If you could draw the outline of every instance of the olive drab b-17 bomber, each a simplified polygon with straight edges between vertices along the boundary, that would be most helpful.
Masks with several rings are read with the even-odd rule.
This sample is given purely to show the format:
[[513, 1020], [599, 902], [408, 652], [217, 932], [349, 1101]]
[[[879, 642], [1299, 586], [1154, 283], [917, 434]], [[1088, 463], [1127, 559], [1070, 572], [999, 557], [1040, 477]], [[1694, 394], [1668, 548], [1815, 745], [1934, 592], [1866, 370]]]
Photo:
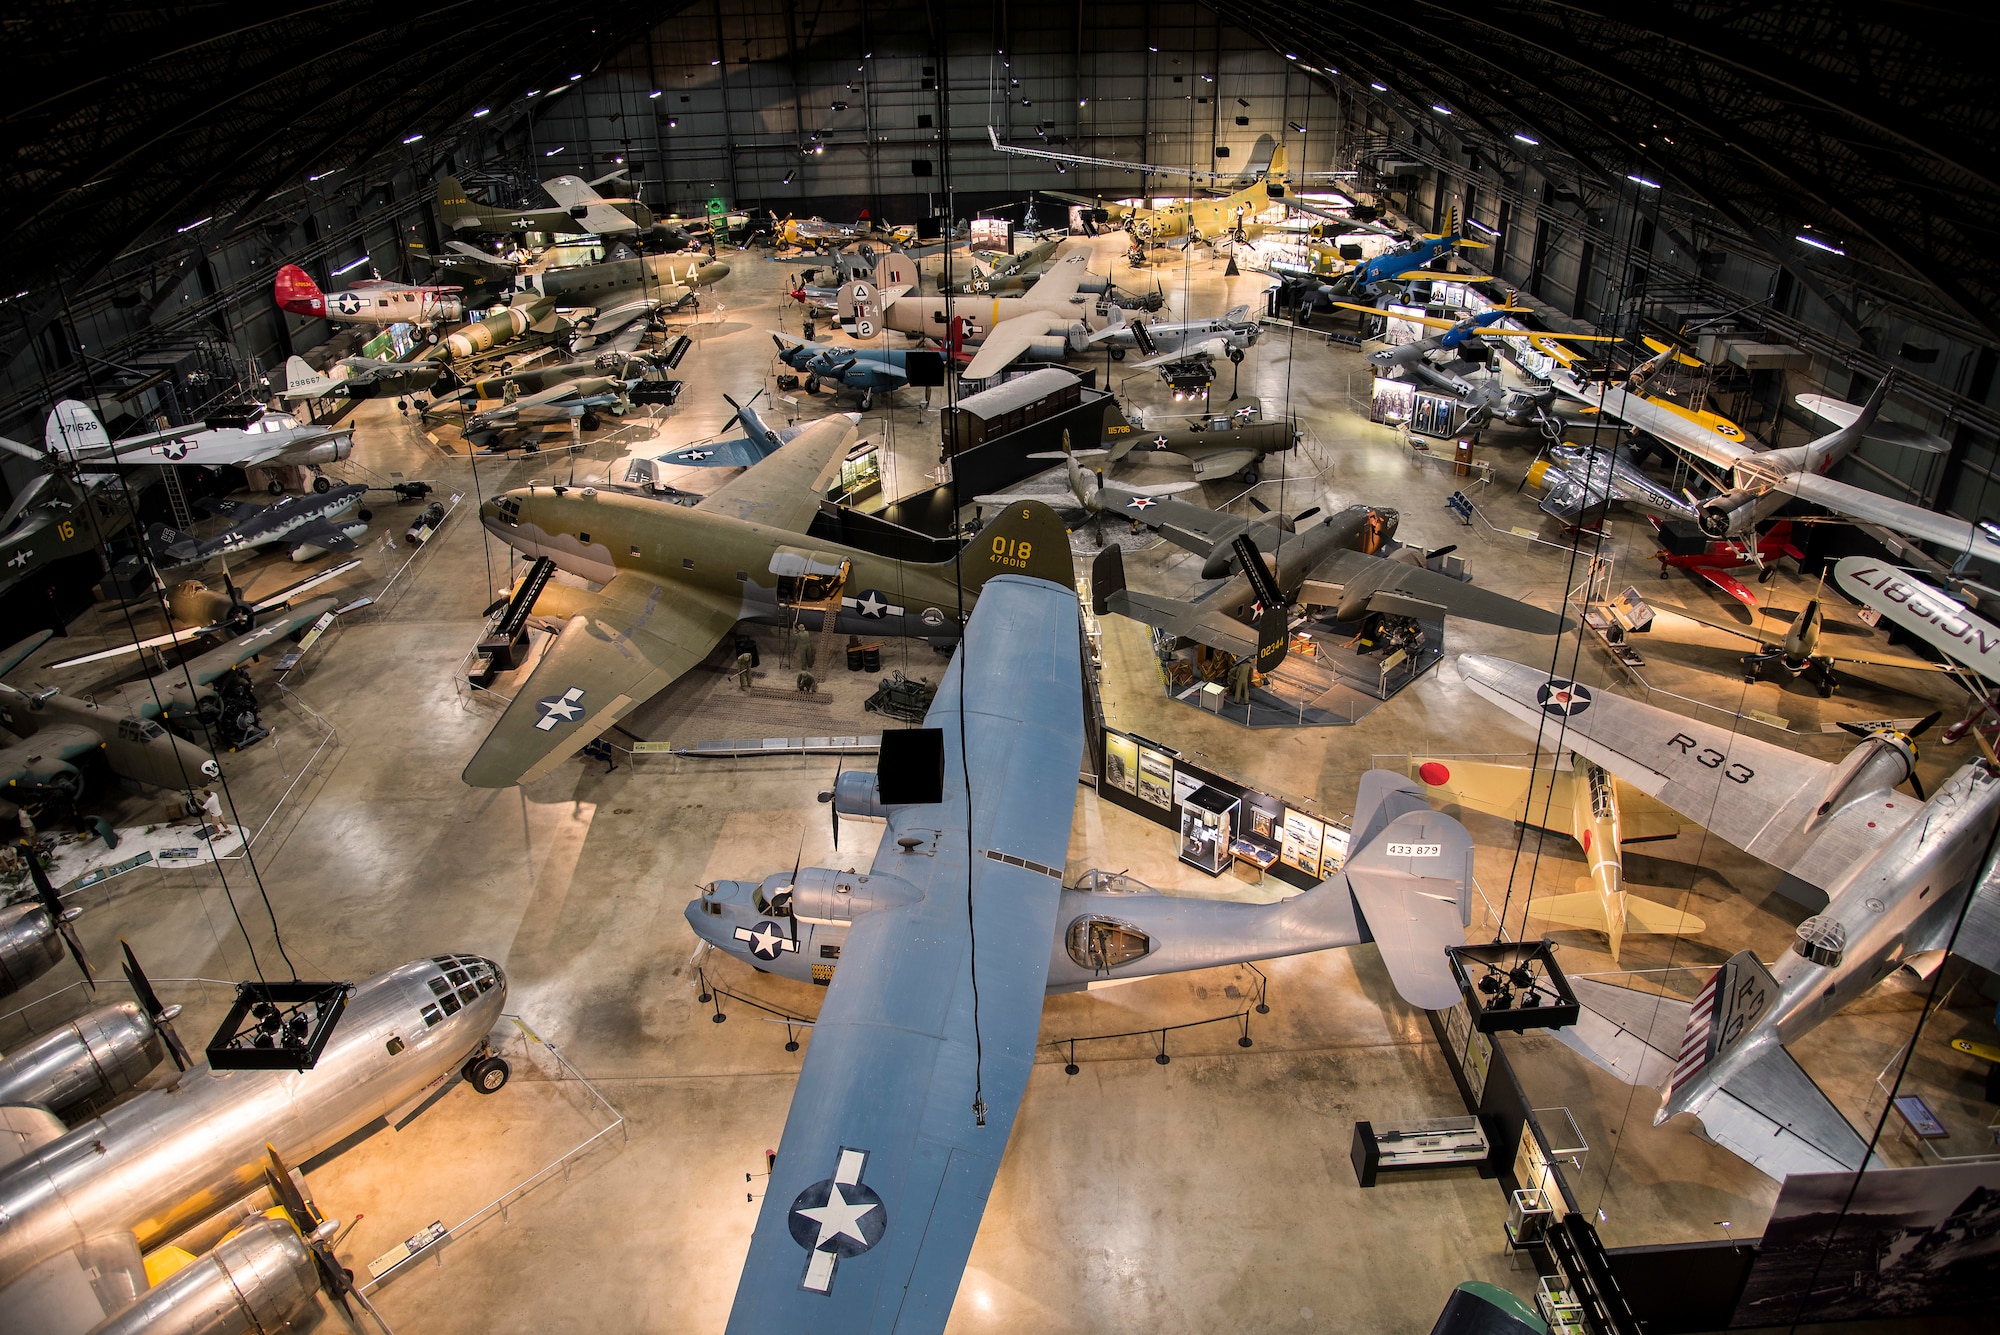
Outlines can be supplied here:
[[802, 626], [818, 634], [900, 634], [948, 645], [959, 639], [958, 606], [973, 604], [984, 582], [1001, 573], [1033, 573], [1052, 562], [1069, 565], [1067, 534], [1055, 513], [1035, 503], [1010, 508], [973, 539], [959, 563], [909, 564], [806, 536], [806, 530], [859, 434], [854, 420], [839, 414], [811, 425], [765, 460], [729, 480], [692, 507], [662, 506], [652, 500], [585, 487], [538, 485], [512, 490], [481, 505], [485, 527], [526, 557], [546, 557], [563, 571], [604, 586], [594, 594], [551, 582], [542, 589], [532, 611], [564, 626], [465, 770], [468, 785], [499, 788], [541, 777], [630, 711], [707, 658], [739, 620]]
[[1499, 658], [1465, 654], [1457, 663], [1465, 684], [1540, 734], [1545, 746], [1574, 752], [1723, 839], [1827, 893], [1828, 905], [1799, 926], [1791, 946], [1771, 969], [1746, 949], [1721, 965], [1692, 1005], [1667, 996], [1576, 980], [1584, 1017], [1557, 1037], [1623, 1080], [1663, 1089], [1655, 1125], [1687, 1112], [1700, 1119], [1706, 1136], [1777, 1179], [1789, 1173], [1851, 1171], [1863, 1167], [1868, 1146], [1785, 1049], [1901, 967], [1928, 977], [1948, 950], [1989, 971], [2000, 970], [2000, 869], [1985, 861], [2000, 809], [2000, 776], [1984, 758], [1965, 765], [1927, 796], [1916, 782], [1913, 737], [1887, 725], [1873, 726], [1843, 761], [1832, 765], [1732, 731]]

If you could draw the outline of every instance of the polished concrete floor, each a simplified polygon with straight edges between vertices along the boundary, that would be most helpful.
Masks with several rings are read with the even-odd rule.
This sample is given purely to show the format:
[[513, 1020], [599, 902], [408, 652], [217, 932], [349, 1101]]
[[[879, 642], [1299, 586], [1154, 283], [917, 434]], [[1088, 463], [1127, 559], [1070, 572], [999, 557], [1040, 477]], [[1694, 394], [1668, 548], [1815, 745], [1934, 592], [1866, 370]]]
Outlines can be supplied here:
[[[698, 978], [781, 1012], [811, 1014], [819, 994], [697, 951], [681, 911], [702, 882], [810, 863], [857, 865], [873, 852], [863, 823], [848, 822], [837, 854], [815, 794], [831, 776], [831, 760], [627, 757], [615, 768], [577, 761], [520, 790], [474, 791], [458, 775], [504, 703], [465, 684], [464, 668], [485, 608], [509, 580], [510, 553], [476, 525], [476, 497], [535, 478], [583, 477], [716, 432], [737, 400], [771, 383], [769, 328], [799, 328], [782, 288], [796, 267], [748, 254], [698, 323], [681, 405], [583, 437], [583, 454], [465, 458], [385, 401], [362, 404], [350, 480], [428, 479], [461, 500], [443, 531], [419, 552], [400, 543], [408, 512], [386, 497], [349, 592], [377, 600], [345, 617], [282, 682], [258, 669], [272, 740], [223, 761], [237, 815], [256, 835], [252, 857], [202, 872], [132, 873], [86, 895], [83, 934], [102, 959], [123, 935], [161, 978], [231, 980], [280, 963], [259, 883], [302, 975], [352, 979], [441, 950], [486, 953], [508, 968], [512, 1083], [490, 1098], [459, 1085], [403, 1129], [361, 1136], [308, 1168], [320, 1204], [356, 1224], [340, 1251], [357, 1272], [417, 1229], [497, 1210], [373, 1294], [399, 1331], [721, 1329], [803, 1053], [786, 1051], [787, 1026], [734, 997], [702, 1005]], [[954, 1309], [951, 1331], [1427, 1331], [1453, 1284], [1478, 1277], [1530, 1294], [1535, 1277], [1504, 1249], [1502, 1193], [1468, 1170], [1357, 1186], [1347, 1157], [1355, 1120], [1395, 1123], [1462, 1111], [1424, 1018], [1398, 1001], [1373, 946], [1268, 963], [1269, 1015], [1251, 1015], [1252, 1048], [1236, 1044], [1258, 976], [1241, 967], [1146, 981], [1048, 1003], [1042, 1053]], [[1411, 454], [1397, 431], [1366, 422], [1367, 364], [1313, 332], [1271, 329], [1242, 365], [1240, 394], [1298, 418], [1308, 443], [1258, 495], [1276, 510], [1361, 501], [1399, 508], [1405, 541], [1458, 547], [1478, 581], [1553, 609], [1584, 575], [1569, 542], [1514, 490], [1533, 455], [1527, 435], [1496, 429], [1478, 447], [1496, 477], [1485, 487]], [[1102, 691], [1108, 721], [1169, 742], [1205, 764], [1338, 815], [1364, 771], [1421, 753], [1524, 755], [1532, 740], [1470, 696], [1446, 662], [1357, 726], [1252, 732], [1168, 699], [1143, 626], [1106, 620]], [[1591, 1146], [1570, 1181], [1612, 1245], [1759, 1233], [1777, 1187], [1681, 1124], [1652, 1128], [1652, 1095], [1625, 1089], [1545, 1037], [1511, 1044], [1534, 1105], [1571, 1111]], [[1692, 830], [1628, 862], [1640, 894], [1693, 909], [1708, 925], [1699, 938], [1630, 938], [1620, 965], [1682, 997], [1737, 948], [1774, 958], [1808, 910], [1778, 894], [1773, 871]], [[1651, 690], [1788, 721], [1784, 743], [1829, 759], [1846, 748], [1822, 723], [1957, 708], [1931, 677], [1873, 669], [1827, 701], [1800, 683], [1743, 685], [1725, 637], [1667, 617], [1645, 646]], [[828, 672], [818, 697], [797, 696], [766, 631], [766, 664], [749, 693], [736, 692], [719, 656], [632, 716], [636, 735], [670, 741], [860, 729], [876, 678]], [[1881, 1114], [1877, 1077], [1910, 1033], [1929, 985], [1897, 977], [1798, 1046], [1798, 1057], [1859, 1126]], [[1532, 899], [1571, 890], [1584, 869], [1576, 847], [1470, 814], [1481, 894], [1472, 934], [1538, 932]], [[1178, 865], [1168, 833], [1080, 791], [1067, 871], [1119, 869], [1184, 893], [1262, 897], [1270, 891]], [[1952, 1036], [1995, 1037], [1976, 979], [1959, 983], [1911, 1062], [1911, 1077], [1952, 1126], [1959, 1153], [1991, 1149], [1978, 1071], [1943, 1045]], [[1187, 261], [1133, 274], [1110, 238], [1097, 243], [1096, 266], [1194, 316], [1261, 299], [1262, 277]], [[894, 495], [922, 488], [938, 464], [936, 414], [908, 392], [865, 417]], [[1452, 620], [1448, 650], [1504, 653], [1637, 694], [1597, 650]], [[1620, 514], [1607, 527], [1612, 581], [1728, 616], [1720, 601], [1680, 578], [1660, 584], [1644, 522]], [[1130, 561], [1134, 585], [1181, 595], [1198, 585], [1198, 562], [1158, 543]], [[1111, 388], [1152, 423], [1175, 412], [1156, 378], [1110, 363]], [[172, 982], [195, 1035], [220, 1018], [226, 985]], [[1556, 931], [1571, 973], [1613, 970], [1600, 935]], [[1079, 1044], [1071, 1077], [1066, 1040], [1216, 1019], [1173, 1034], [1167, 1066], [1148, 1037]], [[920, 644], [896, 645], [888, 666], [935, 679], [945, 661]], [[297, 573], [281, 557], [241, 571], [269, 590]], [[85, 643], [125, 633], [107, 610], [72, 628]], [[94, 680], [30, 667], [12, 678], [86, 691]], [[133, 794], [117, 804], [124, 824], [165, 809], [161, 796]], [[1931, 781], [1966, 759], [1966, 745], [1925, 754]], [[516, 1197], [514, 1189], [601, 1132], [593, 1147]], [[827, 409], [801, 393], [773, 398], [798, 421]], [[1468, 528], [1443, 503], [1463, 488], [1481, 511]], [[1795, 608], [1811, 591], [1785, 576], [1767, 598]], [[1889, 1135], [1891, 1162], [1921, 1162], [1924, 1150]], [[36, 1008], [43, 1019], [82, 1004], [73, 989]]]

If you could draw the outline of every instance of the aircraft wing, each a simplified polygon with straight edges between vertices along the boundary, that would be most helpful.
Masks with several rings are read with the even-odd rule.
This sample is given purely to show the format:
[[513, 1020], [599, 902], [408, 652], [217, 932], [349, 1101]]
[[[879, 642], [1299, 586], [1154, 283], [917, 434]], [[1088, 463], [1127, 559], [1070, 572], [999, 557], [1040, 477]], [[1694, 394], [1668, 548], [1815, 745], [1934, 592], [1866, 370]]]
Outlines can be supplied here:
[[584, 610], [572, 616], [467, 765], [463, 781], [474, 787], [500, 788], [541, 778], [588, 742], [706, 658], [739, 618], [740, 600], [686, 585], [669, 584], [632, 572], [620, 572], [595, 595], [565, 589], [565, 597], [579, 599]]
[[[1003, 370], [1038, 341], [1067, 328], [1069, 321], [1067, 313], [1054, 310], [1036, 310], [1000, 321], [989, 329], [972, 360], [961, 373], [961, 379], [973, 380], [985, 379]], [[1047, 284], [1054, 273], [1040, 281]]]
[[[1927, 453], [1941, 454], [1949, 452], [1950, 442], [1938, 435], [1904, 424], [1878, 418], [1865, 431], [1865, 438]], [[1848, 426], [1859, 420], [1865, 406], [1822, 395], [1800, 394], [1795, 397], [1797, 402], [1815, 415], [1840, 427]]]
[[197, 685], [208, 685], [245, 661], [272, 650], [283, 637], [307, 627], [338, 604], [338, 599], [329, 597], [313, 600], [261, 621], [255, 628], [163, 674], [165, 686], [184, 685], [189, 675]]
[[747, 469], [705, 497], [695, 508], [722, 513], [749, 522], [798, 533], [805, 532], [857, 436], [858, 415], [835, 414], [810, 425], [776, 451], [759, 467]]
[[[1957, 931], [1956, 937], [1949, 942], [1953, 952], [1991, 972], [2000, 972], [2000, 861], [1989, 862], [1970, 890], [1971, 902]], [[1928, 943], [1931, 949], [1943, 948], [1948, 941], [1939, 940]]]
[[1541, 727], [1543, 744], [1573, 750], [1732, 844], [1821, 888], [1833, 884], [1856, 860], [1891, 839], [1921, 809], [1921, 803], [1897, 793], [1848, 805], [1806, 829], [1806, 821], [1815, 815], [1834, 766], [1743, 734], [1549, 675], [1547, 671], [1483, 655], [1463, 655], [1457, 662], [1462, 679], [1476, 692], [1532, 727]]
[[[1867, 1148], [1864, 1141], [1784, 1048], [1774, 1045], [1765, 1055], [1715, 1093], [1697, 1114], [1707, 1138], [1779, 1181], [1790, 1173], [1852, 1171], [1860, 1167]], [[1625, 1083], [1660, 1088], [1672, 1073], [1691, 1007], [1676, 999], [1578, 978], [1571, 983], [1583, 1007], [1576, 1025], [1554, 1032], [1557, 1039]]]
[[1173, 350], [1161, 352], [1152, 357], [1131, 363], [1127, 370], [1149, 369], [1174, 362], [1225, 352], [1229, 346], [1227, 339], [1219, 334], [1206, 337], [1188, 337], [1179, 342]]
[[1176, 484], [1157, 490], [1136, 490], [1105, 483], [1097, 493], [1097, 510], [1105, 515], [1124, 518], [1158, 532], [1171, 543], [1205, 556], [1219, 544], [1229, 542], [1249, 527], [1249, 522], [1239, 515], [1169, 498], [1174, 493], [1198, 484]]
[[1654, 599], [1653, 605], [1676, 616], [1713, 630], [1766, 646], [1782, 645], [1786, 637], [1783, 633], [1766, 630], [1756, 626], [1742, 626], [1704, 617], [1665, 599]]
[[1797, 473], [1786, 476], [1778, 485], [1778, 489], [1851, 518], [1880, 524], [1908, 536], [1989, 559], [2000, 557], [2000, 543], [1972, 523], [1817, 474]]
[[1412, 758], [1432, 800], [1450, 801], [1473, 811], [1567, 834], [1572, 827], [1574, 777], [1570, 773], [1544, 765], [1529, 767], [1452, 759]]
[[1056, 261], [1036, 281], [1034, 289], [1035, 300], [1065, 303], [1079, 292], [1081, 284], [1089, 274], [1089, 254], [1079, 253]]
[[[1255, 658], [1259, 649], [1257, 633], [1254, 628], [1214, 609], [1174, 599], [1121, 588], [1106, 595], [1103, 601], [1108, 610], [1241, 657]], [[1103, 549], [1115, 552], [1120, 550], [1114, 546]]]
[[[1045, 581], [1010, 573], [987, 583], [925, 725], [941, 731], [944, 748], [944, 802], [897, 808], [878, 848], [871, 878], [886, 882], [875, 909], [856, 915], [814, 1027], [726, 1329], [734, 1335], [771, 1331], [940, 1333], [945, 1326], [1032, 1068], [1073, 814], [1083, 731], [1075, 593]], [[900, 852], [894, 840], [914, 835], [927, 844], [920, 856]], [[976, 1017], [972, 989], [975, 938], [978, 991]]]
[[1189, 460], [1196, 480], [1202, 481], [1227, 479], [1256, 464], [1263, 455], [1254, 448], [1238, 447], [1218, 449], [1208, 453], [1197, 454], [1185, 449], [1172, 451]]
[[705, 442], [681, 448], [656, 457], [658, 462], [675, 465], [701, 467], [747, 467], [768, 457], [760, 446], [744, 435], [723, 440]]
[[[1332, 585], [1343, 589], [1355, 579], [1375, 579], [1370, 608], [1414, 617], [1437, 612], [1537, 634], [1560, 634], [1574, 624], [1566, 617], [1428, 569], [1342, 549], [1322, 561], [1302, 587], [1299, 600], [1319, 605], [1336, 605], [1341, 598], [1331, 592]], [[1385, 565], [1388, 572], [1376, 576]]]
[[[1699, 422], [1694, 415], [1656, 403], [1622, 388], [1610, 389], [1587, 385], [1568, 375], [1556, 375], [1550, 383], [1568, 398], [1601, 410], [1602, 414], [1629, 424], [1713, 466], [1727, 469], [1753, 450], [1746, 442], [1727, 438]], [[1532, 340], [1547, 351], [1548, 340], [1538, 335]]]
[[281, 541], [288, 546], [311, 545], [328, 551], [351, 552], [357, 548], [354, 540], [347, 534], [343, 525], [326, 519], [318, 519], [300, 525], [286, 534]]

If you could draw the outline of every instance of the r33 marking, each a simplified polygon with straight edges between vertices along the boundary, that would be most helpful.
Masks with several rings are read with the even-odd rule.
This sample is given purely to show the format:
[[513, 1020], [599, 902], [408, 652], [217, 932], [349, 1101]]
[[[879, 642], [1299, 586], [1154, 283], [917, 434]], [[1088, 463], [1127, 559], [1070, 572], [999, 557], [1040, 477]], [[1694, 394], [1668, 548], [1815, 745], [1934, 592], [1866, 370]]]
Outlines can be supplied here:
[[1676, 732], [1665, 744], [1691, 757], [1704, 767], [1721, 771], [1723, 777], [1742, 785], [1748, 785], [1754, 777], [1754, 770], [1739, 762], [1729, 761], [1726, 756], [1710, 747], [1701, 746], [1696, 739]]

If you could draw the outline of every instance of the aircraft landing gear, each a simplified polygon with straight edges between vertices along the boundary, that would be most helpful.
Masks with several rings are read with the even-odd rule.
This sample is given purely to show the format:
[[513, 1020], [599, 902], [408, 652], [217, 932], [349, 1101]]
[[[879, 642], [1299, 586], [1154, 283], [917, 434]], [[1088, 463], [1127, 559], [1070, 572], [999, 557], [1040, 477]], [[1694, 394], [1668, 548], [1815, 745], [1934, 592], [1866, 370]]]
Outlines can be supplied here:
[[1121, 346], [1113, 345], [1109, 350], [1110, 357], [1115, 361], [1121, 361], [1125, 359], [1126, 353], [1126, 349]]
[[821, 384], [819, 377], [815, 375], [809, 375], [804, 382], [805, 392], [811, 395], [816, 395], [820, 392]]
[[1245, 486], [1255, 486], [1259, 480], [1259, 474], [1257, 468], [1251, 467], [1243, 470], [1239, 477]]
[[268, 492], [273, 495], [280, 496], [284, 494], [284, 487], [282, 482], [274, 478], [267, 485]]
[[1240, 348], [1231, 347], [1228, 351], [1227, 355], [1229, 360], [1233, 363], [1240, 364], [1244, 359], [1244, 351]]
[[1769, 584], [1775, 577], [1777, 571], [1775, 566], [1764, 566], [1758, 574], [1758, 583], [1763, 584]]
[[399, 397], [396, 401], [396, 406], [399, 412], [403, 413], [407, 413], [408, 409], [408, 403], [406, 399]]
[[601, 427], [601, 419], [593, 412], [587, 412], [582, 415], [579, 425], [583, 432], [595, 432]]
[[332, 485], [330, 479], [322, 475], [316, 475], [312, 482], [312, 490], [319, 495], [330, 491]]
[[506, 1060], [482, 1048], [482, 1053], [470, 1059], [462, 1069], [462, 1073], [467, 1082], [480, 1094], [488, 1095], [498, 1092], [507, 1082], [512, 1071]]
[[863, 392], [860, 409], [864, 414], [872, 409], [874, 398], [874, 392], [871, 388]]

